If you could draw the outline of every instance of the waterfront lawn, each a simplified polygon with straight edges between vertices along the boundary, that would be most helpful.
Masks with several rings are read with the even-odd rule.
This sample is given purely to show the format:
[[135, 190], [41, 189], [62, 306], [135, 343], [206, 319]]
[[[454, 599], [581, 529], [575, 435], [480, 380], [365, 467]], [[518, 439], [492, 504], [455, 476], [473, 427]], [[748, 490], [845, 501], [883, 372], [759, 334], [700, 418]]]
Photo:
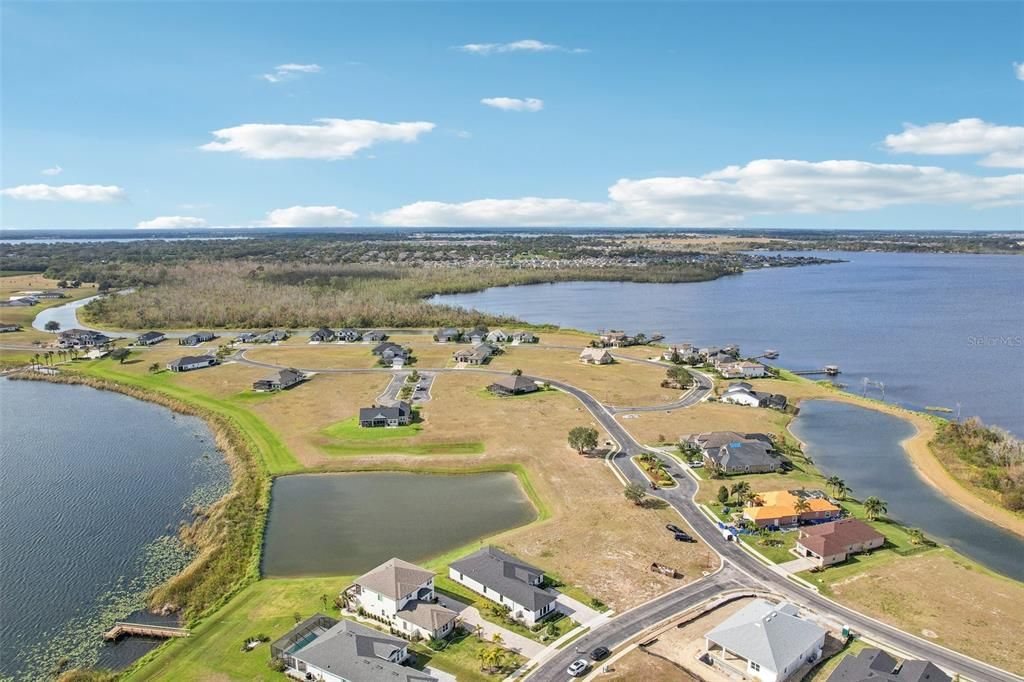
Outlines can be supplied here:
[[[270, 657], [269, 644], [263, 644], [248, 652], [241, 651], [242, 644], [249, 637], [265, 633], [273, 641], [285, 634], [296, 622], [293, 613], [305, 618], [318, 611], [337, 616], [332, 603], [340, 589], [351, 582], [352, 577], [277, 579], [261, 580], [247, 587], [222, 608], [195, 626], [189, 638], [171, 640], [144, 658], [124, 678], [129, 681], [150, 680], [165, 680], [169, 681], [211, 679], [261, 680], [274, 681], [282, 679], [280, 674], [272, 671], [267, 664]], [[329, 610], [324, 610], [321, 597], [327, 595]]]
[[[268, 472], [272, 474], [286, 473], [300, 469], [299, 463], [278, 437], [258, 416], [238, 405], [228, 401], [214, 398], [197, 390], [184, 387], [173, 382], [173, 373], [167, 372], [144, 375], [131, 375], [122, 370], [116, 361], [109, 359], [101, 359], [82, 366], [83, 373], [98, 378], [159, 392], [212, 411], [225, 417], [236, 424], [242, 434], [250, 440], [256, 453], [261, 457]], [[219, 367], [195, 372], [216, 372]]]
[[889, 550], [855, 557], [850, 561], [818, 573], [803, 572], [799, 575], [818, 587], [822, 594], [904, 630], [1020, 674], [1024, 672], [1024, 662], [1019, 655], [1019, 633], [1024, 627], [1024, 610], [1017, 607], [1024, 602], [1024, 584], [998, 575], [944, 547], [903, 557]]

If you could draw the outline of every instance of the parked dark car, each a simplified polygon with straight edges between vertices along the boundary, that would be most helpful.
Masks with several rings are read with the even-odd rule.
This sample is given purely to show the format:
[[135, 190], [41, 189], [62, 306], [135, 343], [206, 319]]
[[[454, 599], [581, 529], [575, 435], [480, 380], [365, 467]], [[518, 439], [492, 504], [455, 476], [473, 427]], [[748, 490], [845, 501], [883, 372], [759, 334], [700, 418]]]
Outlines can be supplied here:
[[683, 530], [674, 524], [667, 524], [666, 527], [667, 530], [673, 533], [686, 533]]
[[607, 647], [601, 646], [597, 646], [590, 654], [590, 658], [595, 661], [600, 661], [609, 656], [611, 652]]
[[696, 540], [688, 534], [684, 532], [675, 533], [674, 538], [677, 541], [681, 541], [695, 544]]

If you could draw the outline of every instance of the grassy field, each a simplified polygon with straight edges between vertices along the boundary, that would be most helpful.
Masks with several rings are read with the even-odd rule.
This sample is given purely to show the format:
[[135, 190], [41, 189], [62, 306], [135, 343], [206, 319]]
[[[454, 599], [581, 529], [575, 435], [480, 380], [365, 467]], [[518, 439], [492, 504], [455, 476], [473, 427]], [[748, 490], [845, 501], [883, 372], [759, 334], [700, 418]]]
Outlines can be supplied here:
[[372, 442], [376, 441], [407, 438], [418, 435], [423, 429], [422, 421], [403, 426], [384, 428], [364, 428], [360, 426], [358, 415], [336, 423], [326, 428], [323, 432], [332, 438], [343, 440]]
[[[42, 299], [38, 305], [27, 307], [0, 307], [0, 323], [21, 325], [22, 331], [0, 334], [0, 343], [7, 345], [25, 345], [27, 349], [34, 342], [48, 343], [54, 339], [54, 334], [33, 329], [32, 322], [41, 310], [90, 296], [96, 293], [95, 284], [84, 284], [79, 289], [65, 289], [66, 299]], [[5, 300], [26, 290], [43, 290], [56, 289], [57, 281], [45, 278], [40, 274], [19, 274], [0, 277], [0, 300]], [[8, 364], [15, 364], [9, 357]]]

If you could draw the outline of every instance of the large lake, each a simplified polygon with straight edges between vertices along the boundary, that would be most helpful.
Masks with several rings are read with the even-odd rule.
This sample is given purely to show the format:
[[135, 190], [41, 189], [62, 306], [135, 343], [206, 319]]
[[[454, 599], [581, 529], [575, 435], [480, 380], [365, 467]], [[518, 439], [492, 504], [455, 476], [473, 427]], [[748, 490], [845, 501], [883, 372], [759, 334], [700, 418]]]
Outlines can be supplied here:
[[215, 449], [212, 434], [200, 419], [175, 414], [166, 408], [114, 393], [86, 387], [0, 379], [0, 648], [0, 678], [47, 679], [60, 659], [66, 658], [71, 666], [122, 667], [154, 644], [137, 640], [106, 646], [100, 636], [114, 622], [144, 607], [147, 592], [185, 567], [192, 557], [175, 536], [180, 523], [190, 521], [194, 507], [212, 503], [228, 490], [231, 474], [222, 454]]
[[802, 402], [800, 414], [789, 428], [806, 445], [806, 452], [825, 475], [838, 475], [852, 490], [852, 496], [860, 500], [874, 494], [887, 502], [887, 516], [907, 526], [921, 528], [927, 536], [948, 545], [992, 569], [1015, 579], [1024, 581], [1024, 539], [983, 520], [950, 501], [921, 478], [910, 463], [900, 442], [914, 434], [914, 427], [907, 421], [888, 414], [838, 401], [815, 400]]
[[261, 569], [268, 576], [350, 575], [362, 573], [395, 556], [415, 563], [505, 530], [528, 523], [537, 517], [535, 508], [521, 490], [516, 476], [509, 473], [450, 475], [399, 473], [357, 473], [349, 474], [305, 474], [280, 477], [274, 480]]
[[[919, 409], [929, 406], [955, 407], [961, 402], [963, 416], [975, 415], [1024, 436], [1024, 259], [1015, 256], [814, 252], [810, 255], [848, 259], [848, 263], [757, 270], [708, 282], [672, 284], [577, 282], [497, 288], [475, 293], [434, 297], [432, 301], [515, 316], [532, 323], [550, 323], [592, 331], [611, 328], [664, 333], [669, 342], [689, 341], [699, 345], [740, 344], [745, 354], [755, 355], [768, 348], [780, 350], [779, 366], [799, 370], [839, 364], [843, 372], [839, 380], [855, 392], [861, 392], [864, 378], [884, 383], [886, 400]], [[869, 394], [880, 398], [880, 388], [872, 387]]]

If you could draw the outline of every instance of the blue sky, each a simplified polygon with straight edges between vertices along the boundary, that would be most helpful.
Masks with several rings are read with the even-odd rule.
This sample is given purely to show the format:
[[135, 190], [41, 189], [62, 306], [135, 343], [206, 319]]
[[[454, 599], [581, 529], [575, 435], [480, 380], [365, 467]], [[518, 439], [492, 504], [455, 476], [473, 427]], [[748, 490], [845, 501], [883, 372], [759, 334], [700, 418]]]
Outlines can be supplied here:
[[776, 227], [1023, 229], [1024, 71], [1024, 4], [1016, 2], [700, 3], [195, 3], [3, 2], [2, 226], [10, 228], [122, 228], [143, 225], [653, 225]]

